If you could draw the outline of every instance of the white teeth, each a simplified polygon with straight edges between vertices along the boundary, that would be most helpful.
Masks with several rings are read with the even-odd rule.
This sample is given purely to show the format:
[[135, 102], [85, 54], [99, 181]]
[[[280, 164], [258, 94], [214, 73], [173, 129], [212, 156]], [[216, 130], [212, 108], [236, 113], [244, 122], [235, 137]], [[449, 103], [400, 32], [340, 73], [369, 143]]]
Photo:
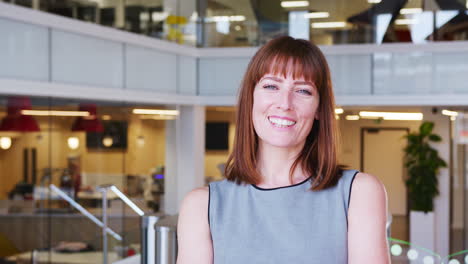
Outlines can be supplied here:
[[279, 118], [269, 117], [269, 121], [274, 125], [278, 127], [286, 127], [294, 125], [296, 122], [284, 119]]

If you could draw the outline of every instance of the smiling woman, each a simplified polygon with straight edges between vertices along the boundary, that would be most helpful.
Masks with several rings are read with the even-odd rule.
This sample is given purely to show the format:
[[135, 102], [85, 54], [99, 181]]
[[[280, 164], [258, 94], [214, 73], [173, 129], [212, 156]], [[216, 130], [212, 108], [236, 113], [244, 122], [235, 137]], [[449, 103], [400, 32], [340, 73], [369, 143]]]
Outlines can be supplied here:
[[[290, 153], [298, 154], [288, 173], [292, 181], [293, 171], [299, 166], [309, 175], [323, 175], [319, 177], [314, 177], [315, 189], [321, 189], [336, 184], [337, 175], [342, 167], [337, 165], [337, 133], [334, 109], [334, 98], [331, 85], [329, 68], [321, 51], [309, 42], [304, 40], [295, 40], [289, 37], [283, 37], [272, 41], [259, 50], [250, 63], [243, 81], [240, 93], [239, 105], [236, 136], [236, 141], [234, 150], [228, 162], [226, 173], [228, 179], [238, 182], [246, 182], [259, 185], [262, 178], [259, 174], [255, 161], [258, 154], [264, 152], [259, 146], [257, 136], [271, 145], [272, 140], [285, 147], [293, 147]], [[286, 133], [279, 133], [278, 129], [272, 130], [261, 124], [271, 124], [270, 117], [292, 117], [301, 119]], [[268, 122], [261, 122], [261, 117]]]
[[234, 148], [227, 162], [225, 180], [211, 183], [208, 188], [197, 189], [188, 194], [183, 201], [179, 217], [178, 232], [179, 250], [178, 263], [213, 263], [217, 264], [240, 263], [352, 263], [389, 263], [389, 258], [385, 227], [387, 210], [385, 188], [374, 176], [347, 169], [338, 162], [337, 153], [338, 138], [334, 111], [335, 107], [329, 69], [324, 56], [318, 48], [310, 42], [289, 37], [282, 37], [270, 41], [257, 52], [250, 62], [242, 83], [239, 97]]

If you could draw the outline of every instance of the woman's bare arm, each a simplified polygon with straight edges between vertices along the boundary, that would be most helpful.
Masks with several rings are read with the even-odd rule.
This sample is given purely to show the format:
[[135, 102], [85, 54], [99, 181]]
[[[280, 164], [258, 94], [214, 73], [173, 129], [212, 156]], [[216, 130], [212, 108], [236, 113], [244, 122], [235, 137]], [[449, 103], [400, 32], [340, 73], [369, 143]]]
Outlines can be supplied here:
[[390, 259], [386, 231], [387, 209], [387, 199], [385, 187], [375, 176], [364, 173], [358, 173], [355, 177], [352, 187], [349, 207], [348, 212], [348, 264], [372, 263], [381, 264], [390, 264]]
[[185, 197], [182, 203], [178, 221], [178, 251], [177, 264], [213, 264], [213, 253], [211, 236], [208, 221], [208, 207], [209, 191], [207, 187], [206, 187], [193, 190]]

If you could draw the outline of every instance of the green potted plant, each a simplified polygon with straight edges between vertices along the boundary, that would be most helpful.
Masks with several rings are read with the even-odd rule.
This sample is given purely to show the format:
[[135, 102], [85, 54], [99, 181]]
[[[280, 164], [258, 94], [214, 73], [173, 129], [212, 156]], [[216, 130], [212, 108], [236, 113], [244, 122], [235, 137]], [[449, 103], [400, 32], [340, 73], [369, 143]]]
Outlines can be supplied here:
[[407, 139], [408, 143], [404, 150], [405, 154], [405, 168], [407, 169], [408, 177], [406, 180], [406, 184], [409, 196], [409, 205], [411, 210], [425, 212], [425, 213], [433, 211], [433, 199], [439, 194], [437, 177], [439, 169], [447, 166], [446, 162], [441, 158], [440, 158], [437, 150], [431, 147], [430, 142], [441, 142], [442, 140], [440, 136], [433, 133], [434, 123], [430, 122], [423, 122], [420, 127], [418, 132], [410, 133], [404, 137]]
[[407, 145], [404, 149], [405, 155], [405, 161], [404, 165], [407, 170], [407, 178], [405, 182], [407, 187], [410, 211], [410, 240], [412, 244], [422, 246], [428, 249], [434, 250], [435, 236], [434, 228], [435, 222], [433, 210], [434, 208], [434, 198], [439, 194], [438, 179], [439, 169], [447, 166], [446, 162], [440, 157], [438, 151], [431, 146], [431, 143], [437, 143], [442, 141], [441, 137], [433, 132], [434, 123], [425, 121], [421, 125], [418, 132], [412, 132], [405, 136], [407, 140]]

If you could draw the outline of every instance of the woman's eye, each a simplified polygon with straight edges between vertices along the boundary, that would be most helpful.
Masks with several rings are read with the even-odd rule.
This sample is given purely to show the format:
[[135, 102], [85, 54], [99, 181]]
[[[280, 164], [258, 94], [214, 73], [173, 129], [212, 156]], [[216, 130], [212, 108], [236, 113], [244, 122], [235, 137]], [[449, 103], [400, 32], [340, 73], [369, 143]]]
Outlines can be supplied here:
[[275, 90], [278, 88], [276, 86], [272, 85], [264, 85], [263, 88], [268, 89]]
[[312, 94], [309, 90], [303, 89], [297, 91], [300, 93], [306, 95], [312, 95]]

